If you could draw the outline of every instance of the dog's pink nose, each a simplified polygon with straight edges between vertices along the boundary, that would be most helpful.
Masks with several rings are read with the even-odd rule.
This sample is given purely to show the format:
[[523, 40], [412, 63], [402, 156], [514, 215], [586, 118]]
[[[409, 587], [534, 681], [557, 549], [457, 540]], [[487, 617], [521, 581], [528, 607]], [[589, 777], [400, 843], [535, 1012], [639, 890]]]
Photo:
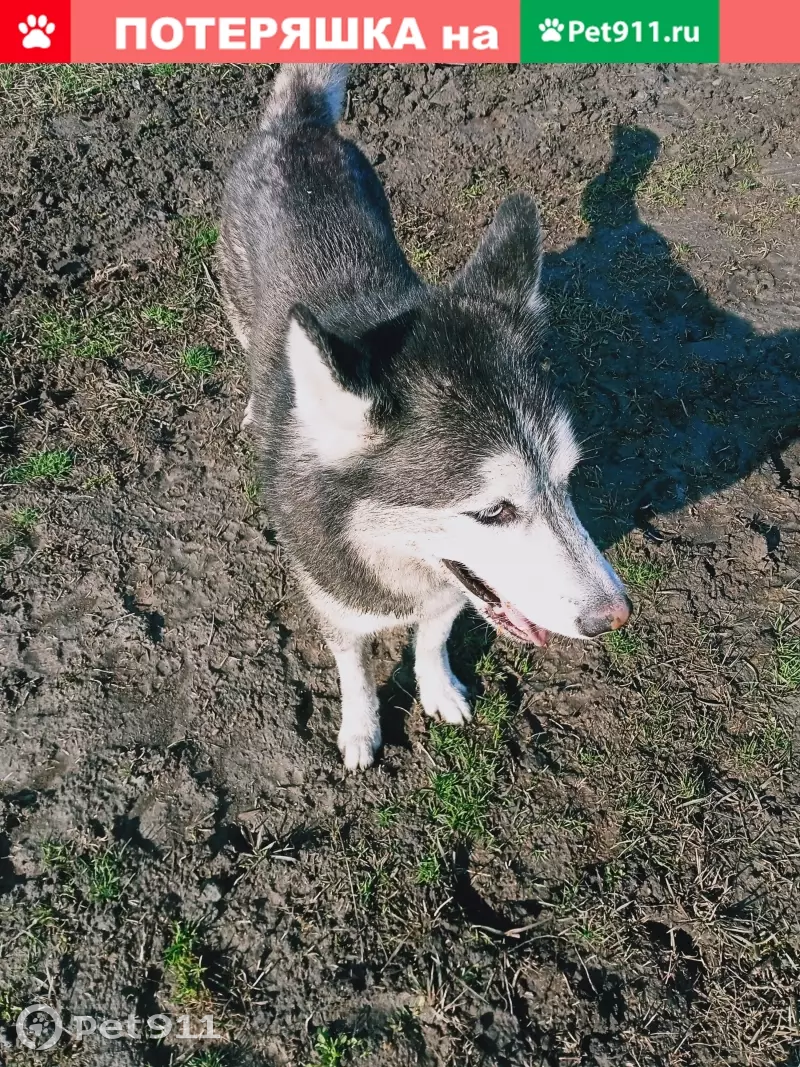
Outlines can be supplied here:
[[616, 630], [626, 625], [631, 615], [632, 607], [630, 600], [624, 595], [608, 603], [599, 606], [583, 614], [577, 621], [578, 627], [583, 635], [587, 637], [595, 637], [607, 632]]
[[632, 603], [625, 594], [623, 598], [616, 602], [609, 616], [610, 630], [616, 630], [625, 626], [629, 621], [632, 611]]

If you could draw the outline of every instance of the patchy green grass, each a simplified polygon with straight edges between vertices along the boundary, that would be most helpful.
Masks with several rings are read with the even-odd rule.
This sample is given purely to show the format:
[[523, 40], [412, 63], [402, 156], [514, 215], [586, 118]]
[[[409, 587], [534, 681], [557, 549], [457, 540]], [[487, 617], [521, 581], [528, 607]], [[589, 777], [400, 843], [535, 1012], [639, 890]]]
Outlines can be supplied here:
[[412, 268], [422, 274], [428, 274], [433, 270], [434, 254], [432, 249], [420, 244], [412, 243], [408, 249], [408, 258]]
[[510, 650], [508, 658], [508, 664], [515, 675], [520, 679], [525, 679], [534, 674], [537, 669], [538, 662], [535, 654], [522, 648], [514, 645]]
[[746, 192], [759, 186], [752, 173], [758, 167], [754, 145], [748, 142], [731, 140], [718, 128], [708, 125], [701, 136], [695, 136], [691, 143], [677, 144], [675, 155], [657, 160], [640, 186], [639, 195], [645, 202], [668, 207], [679, 207], [685, 205], [687, 192], [707, 186], [710, 178], [724, 165], [729, 171], [745, 172], [733, 185], [737, 192]]
[[504, 768], [505, 741], [512, 711], [510, 699], [501, 686], [511, 673], [493, 652], [484, 654], [478, 662], [484, 678], [492, 676], [487, 691], [475, 701], [475, 720], [466, 727], [452, 726], [440, 722], [432, 723], [429, 730], [430, 752], [435, 764], [429, 771], [427, 784], [401, 801], [382, 805], [375, 814], [380, 827], [390, 828], [401, 814], [421, 820], [420, 832], [428, 845], [415, 869], [415, 884], [420, 885], [436, 884], [441, 878], [442, 843], [452, 838], [468, 841], [486, 840], [491, 834], [491, 811], [497, 801]]
[[613, 554], [612, 563], [623, 582], [631, 589], [641, 593], [651, 592], [662, 582], [668, 572], [668, 567], [661, 561], [647, 556], [635, 549], [627, 539], [617, 545]]
[[0, 987], [0, 1020], [4, 1023], [13, 1023], [18, 1015], [23, 1009], [24, 1005], [22, 996], [16, 988], [12, 986]]
[[624, 791], [619, 806], [619, 810], [622, 815], [627, 838], [632, 843], [641, 843], [638, 836], [649, 831], [653, 826], [657, 813], [649, 786], [638, 785]]
[[438, 884], [442, 878], [441, 862], [440, 857], [435, 853], [428, 853], [421, 858], [417, 866], [416, 877], [416, 881], [418, 885], [428, 886]]
[[479, 698], [476, 704], [476, 713], [480, 721], [488, 726], [491, 736], [492, 743], [495, 748], [500, 746], [504, 734], [507, 728], [511, 712], [509, 700], [505, 692], [495, 690], [485, 694]]
[[124, 315], [119, 312], [101, 314], [48, 311], [41, 316], [38, 323], [37, 346], [44, 358], [53, 359], [66, 355], [88, 360], [109, 358], [118, 352], [129, 335], [130, 327]]
[[757, 765], [771, 765], [776, 763], [783, 763], [790, 754], [792, 749], [791, 737], [785, 728], [775, 718], [771, 718], [758, 729], [736, 739], [734, 754], [737, 763], [745, 769]]
[[260, 499], [261, 485], [257, 478], [246, 478], [242, 486], [242, 491], [244, 496], [248, 503], [254, 507], [258, 505]]
[[467, 186], [463, 189], [463, 196], [468, 201], [474, 201], [484, 196], [488, 189], [488, 182], [486, 176], [479, 172], [475, 172], [472, 176], [470, 181]]
[[59, 874], [68, 874], [74, 869], [75, 861], [75, 850], [71, 844], [49, 839], [43, 842], [40, 848], [40, 854], [42, 863], [45, 868]]
[[103, 850], [94, 855], [82, 860], [80, 864], [86, 887], [86, 894], [89, 900], [94, 903], [103, 904], [115, 902], [121, 898], [121, 851], [112, 847]]
[[416, 1062], [422, 1062], [424, 1058], [425, 1043], [420, 1024], [418, 1019], [409, 1007], [404, 1006], [390, 1015], [387, 1020], [387, 1029], [393, 1041], [403, 1041], [416, 1053]]
[[379, 826], [386, 828], [393, 826], [398, 819], [401, 813], [401, 806], [396, 803], [391, 802], [380, 805], [376, 810], [376, 816]]
[[226, 1059], [223, 1053], [213, 1050], [205, 1050], [187, 1061], [186, 1067], [226, 1067]]
[[580, 766], [588, 770], [594, 769], [603, 765], [606, 761], [606, 755], [597, 748], [591, 745], [582, 745], [577, 752], [577, 760]]
[[212, 372], [216, 364], [216, 356], [214, 350], [207, 346], [201, 345], [188, 347], [182, 354], [181, 361], [184, 369], [191, 374], [200, 375], [206, 375]]
[[428, 212], [413, 210], [407, 216], [398, 218], [398, 237], [410, 264], [430, 283], [436, 283], [442, 275], [442, 265], [435, 251], [440, 245], [441, 238], [438, 221]]
[[121, 80], [123, 75], [118, 66], [104, 64], [32, 65], [0, 64], [0, 105], [6, 115], [31, 114], [62, 110], [107, 89], [116, 81]]
[[431, 774], [429, 787], [425, 792], [425, 805], [428, 816], [434, 824], [446, 829], [457, 836], [469, 839], [482, 839], [488, 831], [488, 818], [490, 805], [495, 795], [499, 765], [499, 753], [487, 744], [485, 740], [459, 727], [434, 724], [430, 730], [431, 745], [439, 768]]
[[182, 328], [184, 321], [184, 312], [180, 309], [162, 304], [153, 304], [142, 308], [142, 316], [147, 323], [157, 328], [167, 331], [176, 331]]
[[792, 690], [800, 688], [800, 633], [796, 623], [789, 624], [784, 616], [779, 616], [774, 625], [775, 640], [774, 657], [774, 667], [776, 680], [779, 686]]
[[77, 345], [82, 337], [82, 323], [69, 315], [64, 315], [54, 312], [45, 312], [39, 322], [39, 334], [38, 343], [39, 349], [45, 358], [52, 358]]
[[4, 476], [4, 480], [11, 483], [22, 484], [41, 479], [51, 479], [56, 480], [67, 475], [73, 467], [73, 458], [71, 453], [65, 450], [46, 450], [31, 455], [21, 463], [6, 469]]
[[87, 479], [81, 484], [82, 491], [92, 492], [109, 485], [115, 483], [115, 475], [109, 471], [104, 471]]
[[23, 533], [28, 533], [34, 528], [40, 517], [40, 513], [37, 509], [30, 507], [24, 507], [13, 510], [10, 521], [13, 527]]
[[180, 68], [178, 64], [174, 63], [157, 63], [149, 66], [148, 69], [152, 77], [159, 81], [167, 81], [177, 74]]
[[177, 225], [178, 242], [192, 265], [199, 266], [213, 254], [219, 237], [218, 226], [206, 219], [190, 216], [180, 219]]
[[123, 849], [116, 845], [98, 849], [86, 855], [79, 855], [73, 843], [48, 840], [41, 844], [40, 854], [43, 867], [55, 875], [69, 897], [80, 897], [90, 903], [104, 905], [120, 901], [122, 893], [122, 881], [121, 868]]
[[173, 925], [171, 939], [164, 951], [163, 959], [166, 972], [172, 987], [172, 998], [178, 1005], [187, 1005], [200, 1002], [207, 997], [207, 989], [205, 981], [205, 969], [198, 951], [198, 937], [196, 925], [179, 921]]
[[506, 676], [506, 670], [504, 665], [498, 657], [494, 649], [489, 650], [489, 651], [482, 653], [475, 665], [475, 673], [485, 684], [501, 682]]
[[367, 1047], [365, 1040], [344, 1033], [332, 1034], [326, 1027], [315, 1033], [312, 1059], [307, 1063], [305, 1067], [339, 1067], [366, 1053]]
[[691, 802], [702, 798], [707, 794], [701, 778], [696, 771], [686, 771], [678, 776], [674, 784], [674, 799], [680, 802]]
[[25, 933], [26, 940], [33, 951], [42, 948], [46, 945], [49, 933], [62, 930], [64, 923], [52, 906], [46, 903], [35, 904], [31, 911]]
[[627, 628], [607, 633], [603, 639], [606, 649], [612, 662], [616, 666], [626, 665], [641, 655], [644, 645], [636, 633]]
[[19, 508], [12, 512], [9, 518], [10, 532], [6, 534], [0, 535], [0, 560], [5, 560], [11, 558], [14, 548], [24, 542], [25, 536], [33, 530], [39, 518], [39, 512], [33, 508]]
[[699, 160], [666, 160], [655, 165], [642, 185], [641, 194], [642, 198], [650, 203], [663, 206], [677, 207], [685, 204], [685, 195], [688, 191], [696, 188], [702, 184], [706, 170]]
[[692, 245], [686, 242], [675, 242], [670, 246], [672, 255], [674, 260], [679, 263], [686, 263], [698, 255]]

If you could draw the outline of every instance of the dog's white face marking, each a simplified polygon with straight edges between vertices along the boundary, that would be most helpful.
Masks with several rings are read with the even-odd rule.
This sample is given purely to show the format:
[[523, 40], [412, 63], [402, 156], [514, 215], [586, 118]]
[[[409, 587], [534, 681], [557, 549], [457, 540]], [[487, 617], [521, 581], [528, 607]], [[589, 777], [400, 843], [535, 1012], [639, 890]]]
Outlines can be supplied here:
[[[479, 491], [449, 509], [389, 506], [366, 500], [356, 507], [349, 535], [387, 583], [391, 583], [393, 573], [405, 574], [409, 559], [423, 560], [432, 567], [447, 559], [465, 567], [494, 593], [506, 615], [570, 637], [584, 637], [578, 621], [600, 603], [618, 600], [624, 595], [623, 584], [582, 527], [566, 491], [566, 480], [579, 454], [567, 420], [559, 418], [553, 424], [552, 443], [546, 458], [548, 485], [541, 485], [542, 474], [532, 471], [522, 457], [510, 452], [489, 458], [482, 466]], [[511, 519], [500, 523], [484, 521], [501, 505], [510, 505]], [[481, 598], [464, 591], [475, 607], [484, 608]]]
[[546, 313], [547, 309], [547, 303], [540, 290], [537, 277], [537, 282], [535, 287], [531, 291], [526, 302], [527, 309], [532, 316], [539, 317]]
[[324, 466], [334, 466], [365, 447], [370, 437], [368, 421], [369, 402], [343, 388], [334, 376], [323, 356], [298, 322], [291, 319], [286, 345], [288, 364], [293, 381], [295, 400], [293, 413], [303, 444], [309, 447]]
[[[561, 411], [554, 416], [551, 423], [549, 439], [544, 448], [544, 459], [547, 464], [550, 481], [557, 486], [566, 484], [572, 472], [581, 459], [581, 451], [573, 432], [570, 418], [566, 412]], [[517, 413], [521, 425], [525, 426], [529, 436], [534, 439], [540, 436], [535, 423], [527, 412], [518, 408]], [[500, 457], [501, 465], [505, 467], [509, 461], [513, 463], [520, 462], [514, 456]]]
[[531, 281], [530, 289], [525, 302], [528, 312], [536, 317], [546, 314], [547, 308], [547, 303], [541, 292], [541, 274], [542, 262], [540, 257], [539, 259], [536, 272]]
[[580, 448], [574, 436], [569, 418], [565, 413], [560, 413], [556, 418], [553, 424], [553, 442], [552, 451], [549, 457], [551, 479], [557, 484], [566, 484], [570, 475], [579, 462], [581, 457]]

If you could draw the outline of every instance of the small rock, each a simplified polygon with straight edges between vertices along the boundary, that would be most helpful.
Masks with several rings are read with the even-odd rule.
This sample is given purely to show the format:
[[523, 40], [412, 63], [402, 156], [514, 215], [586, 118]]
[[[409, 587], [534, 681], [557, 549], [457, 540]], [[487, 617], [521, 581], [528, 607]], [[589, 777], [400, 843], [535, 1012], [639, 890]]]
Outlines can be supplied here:
[[222, 898], [222, 892], [217, 883], [213, 881], [209, 881], [204, 886], [201, 893], [201, 896], [203, 900], [209, 903], [218, 903]]
[[451, 81], [445, 84], [442, 89], [432, 96], [430, 101], [432, 105], [450, 107], [458, 105], [462, 99], [462, 95], [455, 83]]

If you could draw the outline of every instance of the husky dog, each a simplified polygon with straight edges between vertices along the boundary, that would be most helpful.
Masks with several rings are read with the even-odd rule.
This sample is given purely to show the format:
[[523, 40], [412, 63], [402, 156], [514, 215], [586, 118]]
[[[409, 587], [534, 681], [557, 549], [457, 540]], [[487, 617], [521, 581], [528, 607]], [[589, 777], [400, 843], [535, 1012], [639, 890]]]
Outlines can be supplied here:
[[270, 514], [335, 657], [340, 677], [342, 720], [338, 741], [347, 769], [366, 768], [381, 745], [376, 688], [370, 661], [372, 635], [391, 626], [416, 624], [415, 670], [424, 712], [454, 725], [471, 719], [466, 690], [450, 669], [446, 641], [456, 616], [469, 604], [490, 624], [520, 641], [544, 646], [550, 632], [587, 639], [626, 624], [631, 608], [620, 580], [587, 535], [571, 505], [567, 482], [580, 454], [567, 415], [536, 371], [545, 313], [540, 287], [541, 255], [538, 213], [530, 197], [518, 193], [503, 203], [467, 265], [446, 286], [429, 287], [413, 271], [395, 238], [387, 200], [378, 179], [362, 152], [335, 129], [345, 100], [346, 65], [284, 65], [256, 134], [239, 156], [227, 182], [220, 239], [220, 268], [226, 307], [237, 337], [249, 356], [252, 389], [243, 424], [250, 424], [263, 460], [262, 479]]

